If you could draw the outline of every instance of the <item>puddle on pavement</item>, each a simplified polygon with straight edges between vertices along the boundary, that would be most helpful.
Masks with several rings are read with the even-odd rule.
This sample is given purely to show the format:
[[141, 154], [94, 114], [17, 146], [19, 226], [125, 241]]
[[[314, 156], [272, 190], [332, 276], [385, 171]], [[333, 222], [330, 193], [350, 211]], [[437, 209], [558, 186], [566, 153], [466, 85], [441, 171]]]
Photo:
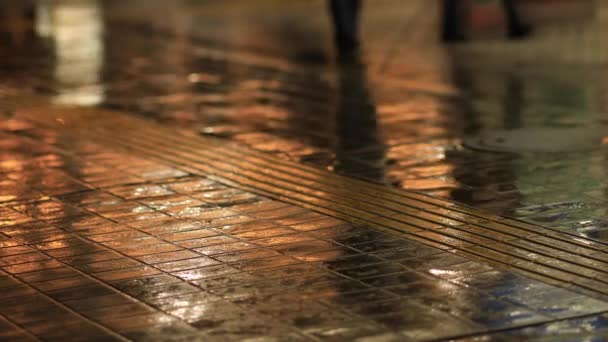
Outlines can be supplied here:
[[465, 137], [463, 144], [465, 147], [490, 152], [503, 152], [524, 153], [547, 152], [581, 152], [597, 150], [604, 148], [608, 143], [608, 128], [596, 127], [581, 127], [579, 128], [534, 128], [483, 132], [477, 136]]

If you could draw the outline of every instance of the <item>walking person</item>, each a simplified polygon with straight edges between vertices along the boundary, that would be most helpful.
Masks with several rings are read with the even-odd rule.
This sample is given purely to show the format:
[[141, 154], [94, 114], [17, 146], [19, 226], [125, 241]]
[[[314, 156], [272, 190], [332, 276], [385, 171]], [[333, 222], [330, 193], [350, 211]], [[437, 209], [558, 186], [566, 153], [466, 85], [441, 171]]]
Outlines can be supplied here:
[[[464, 41], [466, 38], [465, 34], [466, 14], [465, 1], [461, 0], [443, 0], [442, 41], [449, 42]], [[514, 39], [526, 38], [531, 32], [531, 27], [524, 23], [519, 12], [517, 0], [501, 0], [502, 6], [505, 13], [509, 38]]]
[[330, 0], [329, 4], [334, 28], [334, 35], [335, 43], [340, 53], [348, 53], [356, 51], [359, 46], [359, 21], [361, 6], [361, 0]]
[[[360, 44], [359, 33], [359, 23], [362, 1], [360, 0], [329, 0], [329, 4], [334, 30], [334, 37], [336, 46], [341, 54], [348, 54], [357, 51]], [[462, 41], [466, 39], [465, 33], [466, 15], [465, 0], [441, 0], [443, 5], [442, 22], [442, 41], [448, 42]], [[513, 39], [526, 38], [531, 32], [531, 28], [522, 20], [518, 7], [517, 0], [501, 0], [503, 9], [505, 12], [508, 29], [508, 37]]]

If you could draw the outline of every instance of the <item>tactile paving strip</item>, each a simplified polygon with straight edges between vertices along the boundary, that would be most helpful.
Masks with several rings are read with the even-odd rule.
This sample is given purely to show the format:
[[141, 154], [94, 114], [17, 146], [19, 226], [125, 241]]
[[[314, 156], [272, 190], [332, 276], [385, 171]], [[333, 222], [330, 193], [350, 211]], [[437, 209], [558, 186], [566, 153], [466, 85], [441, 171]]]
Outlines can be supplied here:
[[405, 235], [410, 239], [530, 276], [563, 287], [571, 287], [599, 296], [608, 295], [607, 245], [480, 211], [457, 204], [413, 192], [403, 191], [340, 176], [321, 170], [282, 160], [223, 141], [212, 138], [178, 134], [160, 125], [119, 113], [94, 109], [45, 108], [41, 111], [34, 107], [18, 109], [18, 116], [41, 124], [62, 127], [67, 134], [89, 139], [142, 156], [172, 164], [190, 173], [210, 175], [220, 182], [321, 212], [344, 220], [395, 234]]

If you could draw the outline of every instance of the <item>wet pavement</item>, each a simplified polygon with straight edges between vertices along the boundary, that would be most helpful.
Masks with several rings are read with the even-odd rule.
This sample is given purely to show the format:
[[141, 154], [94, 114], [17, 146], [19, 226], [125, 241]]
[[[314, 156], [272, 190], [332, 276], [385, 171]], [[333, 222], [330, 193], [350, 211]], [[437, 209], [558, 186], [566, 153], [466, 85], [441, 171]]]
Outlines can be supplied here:
[[[7, 48], [0, 49], [1, 162], [0, 287], [0, 339], [269, 340], [428, 340], [452, 338], [466, 340], [600, 340], [607, 338], [606, 243], [608, 228], [605, 195], [605, 52], [598, 43], [606, 24], [605, 6], [598, 3], [594, 15], [560, 25], [545, 23], [528, 42], [509, 42], [482, 37], [470, 43], [448, 47], [437, 44], [436, 9], [426, 1], [379, 0], [366, 7], [364, 26], [365, 43], [363, 56], [336, 64], [323, 2], [237, 2], [89, 1], [38, 1], [36, 24], [28, 30], [28, 16], [0, 31]], [[56, 105], [93, 106], [111, 111], [61, 109]], [[492, 213], [557, 229], [562, 233], [497, 216]], [[367, 180], [364, 184], [319, 169]], [[394, 187], [436, 196], [399, 192]]]
[[[231, 5], [152, 2], [82, 1], [76, 4], [40, 2], [36, 31], [12, 37], [14, 48], [3, 52], [4, 92], [15, 90], [52, 95], [57, 103], [96, 105], [133, 112], [190, 131], [230, 139], [283, 158], [406, 189], [423, 192], [602, 241], [606, 239], [604, 163], [605, 105], [605, 50], [601, 48], [601, 34], [606, 26], [604, 5], [597, 2], [595, 12], [579, 19], [562, 25], [548, 23], [537, 28], [535, 38], [521, 42], [506, 42], [496, 38], [476, 38], [470, 43], [446, 48], [437, 43], [435, 8], [423, 1], [397, 2], [386, 0], [366, 7], [364, 25], [365, 48], [361, 60], [336, 65], [322, 1], [278, 5], [271, 0], [252, 7], [242, 0]], [[282, 8], [271, 16], [267, 8]]]
[[[2, 123], [3, 158], [2, 215], [0, 250], [2, 339], [11, 340], [123, 340], [374, 340], [385, 341], [453, 339], [474, 340], [506, 340], [539, 337], [600, 337], [607, 329], [605, 282], [603, 247], [588, 240], [570, 241], [540, 227], [516, 228], [518, 223], [505, 220], [492, 224], [499, 240], [509, 240], [510, 253], [501, 257], [507, 265], [488, 262], [501, 251], [499, 242], [486, 243], [481, 233], [457, 232], [461, 224], [444, 217], [443, 227], [428, 221], [428, 229], [416, 229], [421, 234], [401, 234], [378, 217], [352, 221], [355, 210], [344, 220], [305, 208], [316, 200], [292, 206], [289, 183], [279, 202], [258, 194], [268, 190], [253, 184], [254, 192], [242, 190], [248, 182], [236, 188], [228, 185], [234, 177], [256, 171], [254, 162], [250, 168], [234, 166], [230, 173], [216, 171], [214, 162], [198, 162], [194, 155], [216, 154], [215, 159], [222, 160], [222, 142], [175, 135], [151, 151], [146, 137], [126, 134], [135, 124], [144, 135], [163, 135], [166, 128], [142, 122], [117, 113], [36, 105], [32, 108], [18, 105], [17, 116]], [[428, 197], [409, 200], [410, 205], [426, 205], [427, 210], [399, 211], [400, 215], [417, 215], [404, 222], [419, 225], [435, 211], [447, 215], [454, 209], [472, 224], [476, 212], [454, 206], [441, 208]], [[323, 196], [346, 206], [351, 194]], [[243, 160], [256, 156], [236, 146], [226, 146], [241, 154]], [[554, 254], [556, 263], [546, 266], [543, 253]], [[482, 258], [473, 254], [483, 245], [490, 248]], [[437, 238], [450, 229], [458, 233], [450, 239]], [[193, 154], [188, 161], [174, 140]], [[174, 158], [166, 158], [165, 147], [174, 151]], [[524, 242], [538, 254], [513, 247], [525, 247]], [[478, 224], [492, 226], [489, 216]], [[561, 253], [550, 246], [562, 242]], [[328, 172], [320, 184], [333, 180]], [[544, 241], [544, 251], [533, 243]], [[596, 287], [596, 292], [584, 289], [585, 285]], [[362, 184], [353, 191], [368, 191]], [[505, 236], [511, 229], [518, 236]]]

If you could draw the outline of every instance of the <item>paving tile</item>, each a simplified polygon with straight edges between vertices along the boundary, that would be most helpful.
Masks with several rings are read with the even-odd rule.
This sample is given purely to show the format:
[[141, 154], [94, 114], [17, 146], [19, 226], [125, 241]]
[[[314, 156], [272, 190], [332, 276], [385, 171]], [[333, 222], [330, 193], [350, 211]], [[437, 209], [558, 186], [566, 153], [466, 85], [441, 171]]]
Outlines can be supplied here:
[[229, 236], [221, 235], [216, 235], [216, 236], [194, 239], [179, 241], [179, 245], [188, 248], [198, 248], [211, 246], [234, 242], [238, 241], [237, 239]]
[[[7, 116], [1, 121], [0, 204], [0, 340], [268, 340], [390, 341], [451, 339], [466, 336], [471, 340], [602, 340], [605, 335], [605, 259], [604, 156], [600, 145], [585, 151], [490, 153], [469, 147], [468, 134], [597, 127], [602, 112], [602, 63], [573, 62], [586, 68], [562, 68], [554, 61], [584, 49], [563, 49], [571, 24], [560, 25], [559, 38], [559, 53], [546, 53], [535, 45], [555, 28], [540, 29], [533, 39], [517, 43], [473, 42], [449, 48], [435, 44], [436, 15], [419, 15], [424, 1], [393, 1], [366, 7], [365, 62], [330, 63], [320, 36], [320, 2], [277, 4], [265, 0], [253, 6], [247, 2], [168, 5], [127, 3], [39, 4], [46, 13], [80, 12], [68, 24], [82, 36], [64, 47], [58, 36], [65, 24], [58, 16], [44, 39], [56, 42], [47, 48], [29, 34], [24, 44], [0, 54], [0, 66], [7, 75], [0, 80], [1, 109]], [[58, 108], [50, 103], [99, 98], [98, 108]], [[227, 31], [251, 32], [246, 44], [235, 44]], [[176, 26], [163, 17], [169, 12], [194, 25]], [[385, 34], [405, 21], [408, 34]], [[576, 41], [594, 41], [585, 30], [577, 30]], [[77, 47], [85, 41], [93, 52], [82, 57]], [[553, 230], [498, 215], [539, 222]], [[283, 44], [295, 34], [303, 44]], [[320, 170], [369, 180], [365, 183]], [[241, 20], [227, 22], [227, 12]], [[70, 80], [61, 79], [68, 65]], [[14, 94], [28, 101], [8, 100]], [[99, 88], [102, 94], [85, 95]]]
[[165, 253], [178, 251], [183, 250], [183, 248], [174, 244], [166, 242], [160, 242], [157, 244], [153, 244], [149, 245], [120, 248], [120, 253], [127, 255], [131, 257], [140, 257], [148, 255], [154, 255], [160, 253]]
[[81, 275], [78, 271], [68, 266], [62, 267], [24, 273], [18, 275], [19, 279], [23, 280], [27, 282], [35, 282], [39, 281], [52, 280], [66, 278]]
[[61, 262], [62, 261], [72, 266], [80, 265], [113, 260], [122, 259], [123, 257], [122, 255], [116, 252], [107, 250], [104, 250], [99, 252], [86, 254], [82, 254], [74, 256], [70, 256], [61, 258]]
[[102, 243], [104, 246], [115, 249], [119, 250], [124, 249], [136, 248], [159, 244], [165, 241], [161, 240], [161, 239], [149, 236], [134, 238], [122, 240], [116, 240]]
[[161, 263], [157, 264], [155, 267], [167, 272], [174, 272], [198, 268], [211, 265], [220, 263], [216, 260], [207, 257], [198, 257], [176, 261]]
[[[99, 252], [104, 252], [108, 250], [101, 246], [92, 243], [88, 243], [74, 246], [69, 246], [63, 247], [64, 245], [62, 243], [61, 247], [48, 250], [43, 249], [45, 253], [53, 257], [61, 258], [62, 257], [75, 257], [92, 253]], [[41, 247], [35, 246], [39, 249]]]
[[68, 325], [63, 324], [60, 326], [55, 326], [51, 324], [40, 322], [35, 322], [37, 323], [29, 324], [24, 326], [27, 330], [40, 337], [43, 337], [49, 339], [72, 339], [85, 341], [88, 338], [97, 339], [119, 340], [118, 336], [110, 333], [94, 325], [81, 322], [74, 322]]
[[247, 240], [266, 239], [276, 236], [288, 235], [294, 233], [294, 231], [286, 227], [281, 227], [275, 228], [264, 229], [246, 232], [234, 235], [241, 239]]
[[88, 285], [84, 285], [76, 288], [65, 288], [53, 290], [46, 293], [50, 297], [60, 302], [66, 302], [73, 301], [81, 299], [87, 299], [96, 297], [100, 297], [108, 295], [112, 295], [116, 293], [113, 289], [102, 285], [98, 283]]
[[222, 308], [224, 305], [229, 306], [226, 302], [221, 300], [219, 297], [207, 292], [192, 292], [172, 297], [168, 297], [155, 299], [151, 299], [150, 303], [156, 307], [173, 315], [181, 318], [188, 322], [199, 320], [208, 312], [212, 312], [216, 308]]
[[160, 274], [161, 272], [159, 269], [146, 266], [140, 266], [118, 270], [107, 271], [101, 272], [94, 274], [95, 277], [107, 282], [120, 280], [137, 278], [151, 275]]
[[267, 258], [250, 260], [240, 261], [238, 263], [232, 264], [233, 267], [246, 271], [252, 271], [264, 269], [299, 263], [299, 261], [293, 258], [281, 256], [275, 256], [273, 257], [269, 257]]
[[125, 269], [132, 268], [145, 265], [132, 259], [123, 257], [123, 258], [111, 260], [101, 261], [94, 262], [86, 264], [82, 264], [74, 266], [81, 271], [89, 274], [109, 271]]
[[142, 232], [131, 230], [132, 231], [114, 232], [106, 234], [100, 234], [88, 237], [90, 239], [99, 243], [105, 243], [113, 241], [119, 241], [134, 238], [146, 237], [149, 235]]
[[198, 280], [192, 281], [192, 283], [202, 288], [209, 289], [234, 286], [257, 282], [263, 280], [258, 276], [248, 273], [239, 270], [239, 272], [231, 272], [227, 274], [223, 274], [219, 276], [198, 278]]
[[30, 253], [35, 251], [31, 248], [27, 246], [12, 246], [14, 247], [10, 247], [0, 248], [0, 255], [1, 257], [10, 256]]
[[410, 311], [406, 313], [396, 313], [378, 317], [374, 320], [393, 331], [399, 331], [405, 338], [414, 340], [433, 339], [439, 339], [448, 337], [463, 332], [475, 330], [475, 325], [453, 318], [448, 315], [441, 317], [441, 329], [437, 329], [437, 321], [436, 317], [441, 315], [432, 312], [418, 311], [414, 313]]
[[155, 264], [159, 263], [175, 261], [194, 258], [200, 256], [200, 254], [191, 251], [185, 250], [180, 250], [178, 251], [161, 253], [145, 255], [137, 258], [139, 260], [145, 263], [150, 264]]
[[253, 249], [260, 247], [252, 243], [242, 242], [228, 242], [230, 243], [219, 244], [202, 247], [193, 249], [197, 252], [202, 254], [211, 256], [211, 255], [227, 253]]
[[173, 272], [173, 275], [187, 281], [197, 280], [205, 278], [210, 278], [219, 277], [228, 274], [235, 273], [239, 273], [240, 271], [232, 266], [224, 265], [214, 265], [193, 269], [183, 271]]
[[366, 278], [361, 281], [372, 286], [382, 288], [411, 283], [420, 281], [426, 279], [425, 276], [418, 273], [409, 271], [404, 272], [391, 274]]
[[13, 265], [24, 264], [30, 262], [46, 260], [51, 259], [47, 255], [34, 251], [29, 253], [16, 255], [6, 256], [0, 258], [0, 267], [5, 266], [9, 266]]
[[[500, 329], [546, 321], [548, 316], [546, 316], [520, 305], [514, 305], [504, 301], [494, 299], [496, 298], [481, 296], [473, 292], [468, 294], [476, 295], [475, 299], [470, 301], [461, 301], [454, 299], [448, 300], [444, 297], [441, 299], [433, 299], [426, 297], [420, 299], [421, 303], [449, 313], [457, 317], [462, 318], [489, 329]], [[467, 292], [458, 291], [463, 294]]]
[[96, 320], [100, 318], [105, 317], [119, 318], [126, 319], [133, 316], [137, 316], [149, 314], [154, 313], [154, 309], [139, 303], [132, 303], [123, 305], [107, 307], [95, 307], [87, 309], [86, 314], [90, 317]]
[[4, 288], [13, 286], [20, 283], [19, 282], [17, 279], [16, 279], [10, 276], [6, 275], [0, 277], [0, 288]]
[[314, 328], [305, 330], [309, 334], [317, 338], [324, 340], [332, 340], [336, 341], [343, 340], [353, 340], [366, 338], [372, 336], [381, 336], [386, 334], [386, 328], [384, 327], [365, 322], [366, 321], [350, 320], [352, 321], [344, 322], [328, 323]]
[[158, 299], [166, 297], [173, 297], [178, 296], [189, 293], [196, 293], [202, 291], [198, 287], [185, 283], [175, 283], [166, 285], [150, 287], [151, 286], [146, 287], [144, 291], [136, 294], [138, 299], [145, 302], [149, 299]]
[[19, 285], [15, 285], [3, 288], [2, 294], [0, 294], [0, 298], [3, 299], [18, 297], [29, 295], [36, 293], [36, 290], [28, 285], [24, 284], [17, 284]]
[[45, 270], [63, 267], [64, 264], [60, 263], [59, 261], [46, 259], [46, 260], [35, 261], [33, 262], [23, 263], [7, 266], [1, 267], [3, 270], [12, 274], [19, 274], [32, 272], [36, 271]]
[[576, 318], [527, 327], [499, 333], [478, 336], [472, 340], [485, 340], [489, 339], [498, 340], [527, 339], [566, 340], [572, 340], [589, 338], [591, 340], [597, 339], [601, 340], [605, 337], [606, 323], [606, 319], [605, 315], [595, 315], [586, 317]]
[[227, 263], [249, 260], [260, 259], [267, 258], [280, 255], [280, 253], [272, 250], [262, 249], [252, 249], [244, 251], [220, 254], [214, 255], [214, 259]]
[[116, 293], [111, 293], [105, 294], [99, 296], [69, 300], [63, 302], [66, 306], [76, 311], [80, 311], [85, 312], [92, 308], [96, 308], [109, 307], [128, 304], [130, 304], [134, 301], [132, 299], [122, 294]]
[[215, 231], [208, 229], [202, 229], [190, 230], [182, 232], [169, 233], [165, 234], [157, 235], [165, 240], [173, 242], [177, 242], [187, 240], [201, 239], [205, 238], [219, 235], [219, 233]]
[[56, 290], [67, 289], [71, 289], [80, 287], [88, 285], [92, 285], [96, 283], [93, 279], [82, 275], [72, 277], [38, 282], [32, 283], [35, 288], [46, 293]]
[[157, 225], [152, 225], [149, 227], [144, 227], [139, 229], [150, 234], [156, 235], [168, 233], [173, 233], [180, 232], [184, 231], [197, 230], [201, 228], [200, 226], [192, 222], [176, 221], [172, 219], [167, 220], [162, 222]]
[[602, 312], [608, 309], [607, 304], [603, 301], [591, 298], [563, 289], [545, 289], [545, 291], [534, 293], [534, 296], [518, 298], [519, 302], [531, 308], [540, 313], [558, 318], [573, 317], [579, 315], [583, 312], [587, 313], [595, 311]]
[[117, 196], [128, 200], [133, 199], [164, 196], [174, 194], [171, 190], [161, 186], [142, 186], [136, 185], [134, 186], [126, 186], [109, 189], [108, 191], [112, 194]]

